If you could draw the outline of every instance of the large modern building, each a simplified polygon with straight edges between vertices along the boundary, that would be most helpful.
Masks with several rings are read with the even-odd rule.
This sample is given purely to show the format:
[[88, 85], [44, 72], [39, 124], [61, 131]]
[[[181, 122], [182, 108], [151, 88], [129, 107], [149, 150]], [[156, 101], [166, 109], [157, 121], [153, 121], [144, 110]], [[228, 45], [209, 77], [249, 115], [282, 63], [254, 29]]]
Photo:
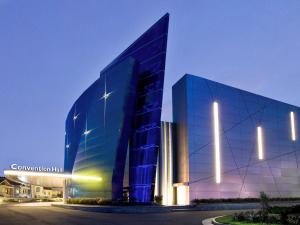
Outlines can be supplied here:
[[299, 129], [298, 116], [300, 112], [299, 108], [202, 78], [190, 75], [186, 75], [173, 86], [173, 122], [161, 122], [161, 113], [169, 15], [166, 14], [105, 68], [101, 71], [100, 76], [78, 99], [71, 108], [66, 121], [64, 172], [84, 176], [101, 177], [101, 182], [93, 183], [68, 180], [66, 184], [66, 197], [96, 197], [118, 201], [128, 197], [131, 202], [150, 203], [155, 195], [163, 197], [163, 205], [179, 204], [189, 204], [192, 199], [215, 198], [239, 198], [258, 197], [261, 190], [274, 197], [300, 197], [300, 181], [298, 164], [299, 152], [299, 145], [297, 133]]

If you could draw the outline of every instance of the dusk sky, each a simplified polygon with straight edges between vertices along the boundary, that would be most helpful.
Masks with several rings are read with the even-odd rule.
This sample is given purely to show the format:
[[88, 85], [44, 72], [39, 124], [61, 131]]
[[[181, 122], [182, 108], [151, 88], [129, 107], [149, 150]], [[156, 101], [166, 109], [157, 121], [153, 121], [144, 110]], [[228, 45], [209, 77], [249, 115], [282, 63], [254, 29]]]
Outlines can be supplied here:
[[56, 166], [63, 167], [64, 147], [64, 129], [66, 116], [73, 103], [88, 86], [99, 77], [99, 72], [140, 35], [168, 11], [170, 15], [170, 19], [162, 120], [172, 121], [171, 108], [171, 86], [186, 73], [197, 75], [282, 101], [300, 106], [300, 0], [253, 0], [249, 1], [235, 0], [181, 0], [153, 0], [149, 1], [135, 0], [80, 0], [45, 0], [27, 1], [0, 0], [0, 137], [1, 141], [0, 158], [0, 175], [14, 163], [31, 166]]

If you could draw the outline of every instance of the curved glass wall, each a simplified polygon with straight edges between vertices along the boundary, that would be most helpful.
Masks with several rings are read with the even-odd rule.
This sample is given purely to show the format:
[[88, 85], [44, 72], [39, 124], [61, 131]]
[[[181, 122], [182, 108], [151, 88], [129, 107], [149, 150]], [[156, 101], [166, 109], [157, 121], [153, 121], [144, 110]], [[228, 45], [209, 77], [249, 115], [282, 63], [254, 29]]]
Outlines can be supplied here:
[[85, 175], [101, 177], [103, 181], [99, 182], [76, 181], [69, 184], [69, 197], [95, 197], [111, 199], [117, 199], [122, 198], [124, 169], [125, 165], [128, 143], [129, 133], [134, 105], [136, 77], [134, 71], [134, 59], [128, 59], [109, 70], [90, 86], [74, 104], [68, 116], [66, 124], [65, 171], [80, 175]]
[[166, 14], [105, 68], [101, 72], [100, 77], [76, 102], [72, 108], [67, 119], [66, 126], [65, 170], [74, 173], [87, 173], [100, 176], [104, 179], [100, 184], [67, 183], [70, 196], [100, 197], [111, 198], [115, 200], [122, 198], [124, 170], [127, 154], [128, 172], [124, 174], [128, 178], [129, 186], [129, 197], [131, 201], [144, 203], [149, 202], [153, 199], [157, 156], [160, 144], [160, 125], [165, 63], [167, 43], [169, 14]]

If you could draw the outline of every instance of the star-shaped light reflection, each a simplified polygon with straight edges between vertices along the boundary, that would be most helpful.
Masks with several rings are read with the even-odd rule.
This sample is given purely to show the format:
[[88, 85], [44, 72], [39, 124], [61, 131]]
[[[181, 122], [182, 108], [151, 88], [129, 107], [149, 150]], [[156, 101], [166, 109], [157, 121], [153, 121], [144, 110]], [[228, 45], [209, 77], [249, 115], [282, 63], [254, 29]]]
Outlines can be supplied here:
[[92, 130], [85, 130], [83, 134], [84, 135], [86, 136], [91, 133]]
[[114, 92], [110, 92], [106, 93], [106, 90], [101, 98], [102, 99], [107, 100], [105, 99], [109, 98], [109, 96]]
[[73, 117], [74, 122], [77, 118], [78, 118], [79, 114], [75, 115]]
[[100, 100], [104, 100], [104, 107], [103, 111], [104, 109], [103, 114], [104, 126], [105, 128], [106, 120], [106, 106], [107, 100], [113, 92], [114, 91], [108, 92], [107, 89], [106, 77], [105, 75], [104, 92], [102, 96], [101, 96]]
[[75, 107], [73, 115], [73, 122], [74, 128], [76, 125], [76, 120], [77, 120], [80, 113], [77, 113], [77, 105], [75, 105]]
[[86, 153], [87, 141], [87, 136], [91, 133], [93, 129], [88, 129], [88, 125], [87, 114], [86, 117], [86, 122], [85, 129], [83, 133], [84, 137], [84, 144], [85, 148], [84, 146], [84, 150]]

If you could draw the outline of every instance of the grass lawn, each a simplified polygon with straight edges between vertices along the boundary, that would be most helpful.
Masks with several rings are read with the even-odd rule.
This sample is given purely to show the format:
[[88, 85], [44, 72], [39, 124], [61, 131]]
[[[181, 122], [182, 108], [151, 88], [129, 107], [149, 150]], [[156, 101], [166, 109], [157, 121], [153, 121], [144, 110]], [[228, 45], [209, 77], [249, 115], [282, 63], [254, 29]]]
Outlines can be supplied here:
[[217, 217], [216, 222], [217, 222], [225, 224], [236, 225], [277, 225], [279, 224], [274, 224], [258, 223], [243, 222], [241, 221], [233, 221], [232, 216], [226, 216], [218, 218]]

